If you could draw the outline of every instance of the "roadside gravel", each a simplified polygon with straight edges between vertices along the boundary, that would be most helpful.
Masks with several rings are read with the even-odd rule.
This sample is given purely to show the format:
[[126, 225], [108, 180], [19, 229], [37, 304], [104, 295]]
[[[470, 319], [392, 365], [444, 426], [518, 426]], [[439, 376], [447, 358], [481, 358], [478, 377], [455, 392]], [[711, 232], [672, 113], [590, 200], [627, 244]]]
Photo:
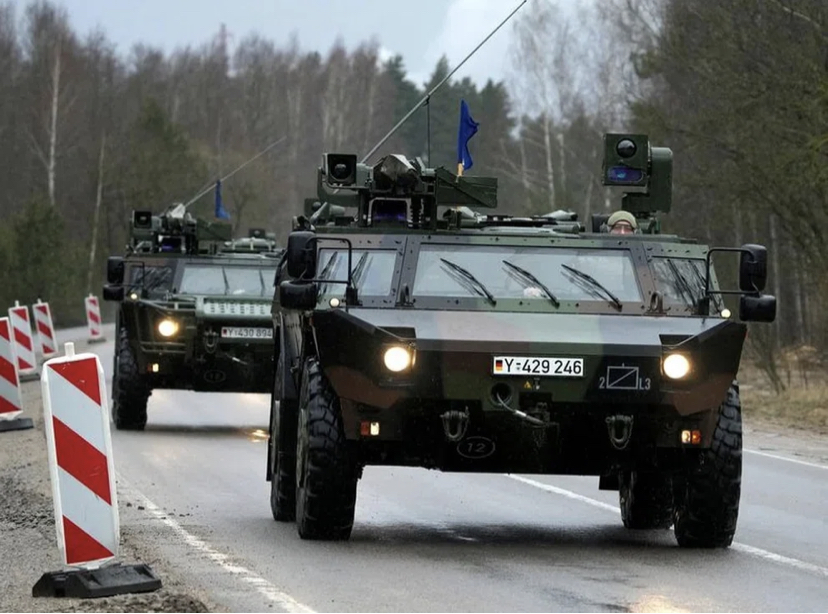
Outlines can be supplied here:
[[[141, 531], [133, 531], [129, 523], [124, 523], [125, 500], [119, 495], [119, 505], [122, 517], [120, 562], [126, 564], [147, 563], [161, 580], [164, 588], [152, 593], [121, 595], [102, 599], [32, 598], [32, 588], [44, 572], [61, 570], [62, 566], [56, 538], [39, 380], [22, 384], [24, 411], [23, 416], [33, 418], [34, 429], [0, 433], [0, 612], [199, 612], [218, 611], [205, 596], [183, 585], [165, 561], [158, 559], [152, 541], [154, 535]], [[88, 351], [85, 343], [76, 343], [76, 352]]]

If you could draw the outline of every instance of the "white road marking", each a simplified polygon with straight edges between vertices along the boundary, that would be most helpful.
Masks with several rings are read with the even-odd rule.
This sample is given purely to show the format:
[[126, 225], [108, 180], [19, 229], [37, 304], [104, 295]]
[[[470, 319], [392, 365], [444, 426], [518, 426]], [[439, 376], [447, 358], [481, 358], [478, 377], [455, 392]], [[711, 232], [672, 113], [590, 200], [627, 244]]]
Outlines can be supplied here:
[[[733, 542], [731, 548], [737, 551], [770, 561], [826, 577], [828, 577], [828, 568], [813, 564], [744, 544]], [[582, 502], [597, 508], [615, 513], [619, 513], [618, 507], [567, 490], [514, 474], [503, 474], [507, 477], [547, 492], [559, 495]]]
[[314, 610], [296, 600], [265, 579], [246, 568], [231, 562], [231, 557], [214, 549], [205, 541], [191, 534], [172, 518], [120, 475], [117, 474], [119, 488], [124, 488], [133, 499], [139, 499], [146, 510], [157, 520], [161, 522], [181, 537], [185, 543], [206, 558], [214, 562], [226, 572], [237, 577], [257, 590], [264, 598], [285, 611], [291, 613], [307, 613], [314, 614]]
[[615, 513], [619, 512], [618, 506], [614, 506], [567, 490], [514, 474], [505, 474], [510, 478], [551, 493], [560, 495], [572, 499]]
[[794, 459], [789, 457], [772, 454], [769, 453], [751, 449], [744, 449], [743, 451], [761, 456], [789, 462], [820, 469], [828, 470], [828, 466], [810, 462]]
[[828, 577], [828, 568], [823, 567], [796, 559], [788, 557], [750, 546], [735, 542], [732, 546], [733, 549], [774, 562], [786, 565], [805, 571]]

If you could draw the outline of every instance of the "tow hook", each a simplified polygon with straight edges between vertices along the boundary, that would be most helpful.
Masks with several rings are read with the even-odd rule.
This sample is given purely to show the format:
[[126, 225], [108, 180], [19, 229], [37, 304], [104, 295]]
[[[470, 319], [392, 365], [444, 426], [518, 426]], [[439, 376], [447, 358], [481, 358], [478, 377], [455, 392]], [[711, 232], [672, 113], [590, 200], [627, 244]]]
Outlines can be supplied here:
[[606, 418], [606, 422], [608, 429], [610, 442], [616, 450], [624, 450], [628, 445], [631, 438], [633, 427], [633, 416], [621, 415], [614, 415]]
[[204, 348], [207, 353], [211, 354], [215, 353], [218, 342], [218, 334], [214, 330], [210, 329], [204, 332], [203, 341]]
[[461, 440], [465, 435], [469, 421], [469, 414], [467, 410], [460, 411], [458, 410], [450, 410], [443, 413], [441, 416], [445, 436], [449, 441], [456, 442]]

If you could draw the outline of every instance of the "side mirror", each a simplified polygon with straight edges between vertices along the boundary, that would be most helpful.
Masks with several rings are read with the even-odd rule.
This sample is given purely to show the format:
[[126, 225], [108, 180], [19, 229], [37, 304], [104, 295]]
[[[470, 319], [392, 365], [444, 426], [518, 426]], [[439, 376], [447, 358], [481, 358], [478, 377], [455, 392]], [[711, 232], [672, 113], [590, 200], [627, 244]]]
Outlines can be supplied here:
[[287, 255], [286, 259], [287, 263], [288, 275], [292, 278], [311, 278], [315, 276], [316, 272], [317, 260], [316, 237], [315, 233], [310, 231], [295, 231], [290, 233], [288, 238]]
[[112, 256], [107, 259], [107, 282], [110, 284], [119, 285], [123, 283], [124, 277], [124, 261], [123, 257], [116, 256]]
[[740, 296], [739, 317], [742, 321], [769, 322], [774, 322], [776, 315], [776, 300], [775, 296], [767, 295], [750, 296], [749, 294]]
[[752, 244], [747, 244], [742, 246], [742, 251], [740, 255], [739, 278], [739, 282], [740, 290], [744, 292], [760, 292], [765, 289], [767, 274], [767, 251], [764, 246]]
[[279, 300], [281, 307], [288, 309], [303, 310], [311, 310], [316, 306], [318, 297], [318, 288], [315, 283], [309, 282], [304, 283], [288, 280], [280, 283], [279, 288]]
[[119, 302], [123, 301], [124, 297], [125, 290], [123, 286], [119, 285], [114, 285], [108, 284], [103, 287], [103, 299], [106, 301], [115, 301]]

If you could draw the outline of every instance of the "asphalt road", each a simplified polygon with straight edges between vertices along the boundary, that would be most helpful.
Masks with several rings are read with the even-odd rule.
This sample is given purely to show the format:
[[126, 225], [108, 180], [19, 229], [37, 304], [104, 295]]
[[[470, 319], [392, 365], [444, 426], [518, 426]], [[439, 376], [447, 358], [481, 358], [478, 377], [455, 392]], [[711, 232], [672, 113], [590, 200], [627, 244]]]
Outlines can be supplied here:
[[[730, 550], [698, 551], [678, 549], [671, 531], [631, 532], [622, 527], [615, 493], [598, 491], [596, 478], [449, 474], [402, 468], [367, 468], [359, 486], [355, 525], [351, 541], [342, 544], [300, 541], [294, 524], [273, 522], [269, 508], [269, 485], [264, 479], [268, 396], [155, 391], [150, 399], [147, 431], [138, 433], [113, 432], [116, 469], [128, 508], [121, 525], [155, 543], [158, 554], [173, 562], [185, 580], [205, 590], [219, 606], [236, 611], [784, 611], [824, 611], [828, 605], [828, 464], [818, 441], [811, 460], [797, 460], [793, 451], [764, 441], [761, 450], [746, 452], [741, 512], [735, 543]], [[96, 346], [109, 378], [111, 374], [112, 342]], [[752, 451], [760, 447], [747, 436], [746, 447]]]

